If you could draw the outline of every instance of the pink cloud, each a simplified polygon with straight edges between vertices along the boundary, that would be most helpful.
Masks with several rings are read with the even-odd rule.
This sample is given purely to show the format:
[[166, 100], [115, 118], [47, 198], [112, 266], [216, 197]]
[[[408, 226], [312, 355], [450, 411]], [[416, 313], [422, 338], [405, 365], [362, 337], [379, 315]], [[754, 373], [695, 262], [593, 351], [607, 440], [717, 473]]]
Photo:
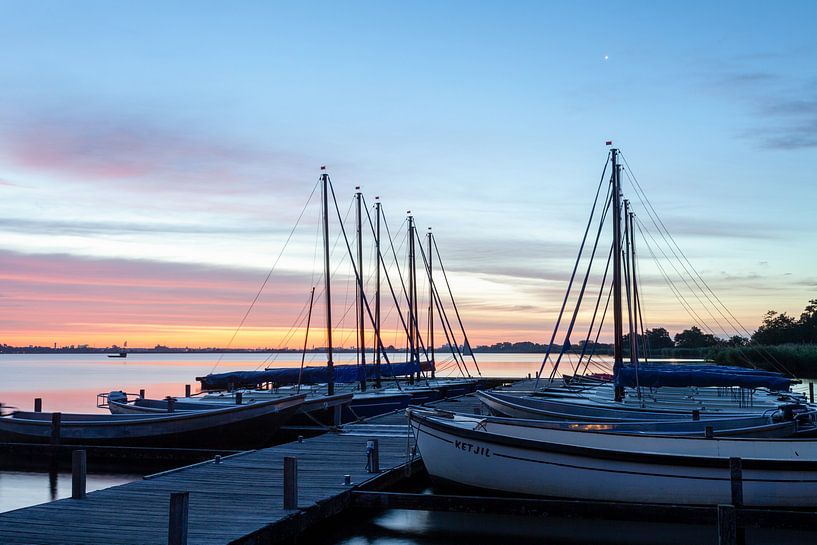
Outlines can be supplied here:
[[[0, 250], [0, 322], [1, 342], [12, 344], [27, 344], [34, 339], [50, 338], [71, 339], [72, 343], [94, 343], [114, 330], [117, 336], [128, 332], [135, 337], [150, 338], [153, 333], [165, 340], [167, 330], [193, 330], [198, 329], [231, 330], [235, 328], [263, 279], [263, 273], [258, 271], [121, 259], [88, 259], [65, 255], [28, 255]], [[252, 328], [289, 328], [308, 296], [309, 279], [294, 275], [274, 275], [246, 324]], [[213, 345], [223, 344], [225, 340], [219, 336], [211, 339]], [[185, 344], [185, 339], [176, 334], [178, 344]]]
[[278, 176], [302, 167], [307, 162], [299, 155], [283, 152], [264, 152], [225, 137], [215, 137], [192, 126], [173, 126], [168, 122], [145, 118], [128, 117], [117, 113], [81, 112], [72, 114], [19, 114], [3, 124], [0, 140], [5, 158], [16, 166], [35, 171], [53, 173], [66, 178], [87, 182], [107, 182], [123, 184], [138, 182], [136, 186], [165, 191], [205, 186], [209, 190], [225, 193], [241, 192], [248, 187], [258, 187], [262, 181], [267, 185]]

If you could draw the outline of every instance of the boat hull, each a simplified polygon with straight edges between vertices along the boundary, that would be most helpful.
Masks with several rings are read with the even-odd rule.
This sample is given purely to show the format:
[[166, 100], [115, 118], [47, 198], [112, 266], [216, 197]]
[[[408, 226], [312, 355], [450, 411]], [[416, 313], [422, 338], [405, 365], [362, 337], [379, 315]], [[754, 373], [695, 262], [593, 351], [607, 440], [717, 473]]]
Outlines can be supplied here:
[[[303, 396], [294, 396], [280, 400], [213, 410], [155, 415], [148, 414], [138, 415], [81, 415], [61, 414], [58, 444], [186, 448], [217, 448], [248, 449], [264, 447], [271, 444], [278, 429], [296, 413], [303, 400]], [[0, 419], [0, 441], [27, 443], [52, 443], [52, 414], [18, 412]]]
[[[707, 441], [717, 447], [718, 440], [643, 437], [637, 438], [637, 453], [625, 450], [635, 437], [606, 435], [601, 442], [608, 448], [515, 438], [447, 424], [444, 418], [433, 418], [416, 411], [410, 411], [410, 419], [420, 453], [430, 475], [435, 479], [508, 494], [606, 501], [702, 505], [731, 503], [729, 457], [687, 455], [680, 451], [665, 455], [648, 454], [650, 447], [656, 453], [666, 448], [666, 441]], [[744, 460], [743, 479], [745, 505], [753, 506], [812, 506], [817, 504], [817, 463], [812, 456], [808, 461]], [[601, 436], [587, 432], [549, 432], [541, 434], [552, 439], [568, 433]], [[745, 449], [748, 455], [753, 449], [747, 442]], [[581, 442], [581, 436], [572, 439]]]

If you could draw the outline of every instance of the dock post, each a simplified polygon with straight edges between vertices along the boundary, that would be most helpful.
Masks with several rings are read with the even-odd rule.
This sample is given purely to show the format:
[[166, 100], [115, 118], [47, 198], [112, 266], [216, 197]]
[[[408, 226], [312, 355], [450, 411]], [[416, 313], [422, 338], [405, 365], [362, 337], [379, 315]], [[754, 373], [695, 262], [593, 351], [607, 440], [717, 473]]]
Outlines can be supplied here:
[[186, 384], [185, 387], [185, 397], [187, 398], [191, 397], [191, 386], [190, 384]]
[[168, 413], [172, 413], [175, 411], [175, 407], [176, 399], [168, 395], [165, 399], [167, 403], [167, 411]]
[[72, 499], [82, 499], [86, 498], [86, 480], [87, 464], [86, 451], [81, 449], [72, 451]]
[[140, 389], [139, 392], [139, 396], [141, 399], [145, 399], [145, 389]]
[[168, 532], [168, 545], [187, 545], [188, 541], [188, 525], [189, 503], [189, 492], [176, 492], [170, 495], [169, 519]]
[[284, 459], [284, 479], [283, 484], [284, 488], [283, 503], [283, 509], [288, 510], [297, 509], [298, 505], [297, 472], [297, 457], [286, 456]]
[[34, 412], [38, 412], [36, 413], [42, 412], [42, 398], [35, 398], [34, 401]]
[[732, 504], [736, 507], [743, 507], [743, 490], [742, 467], [742, 462], [741, 458], [733, 457], [729, 459], [731, 490], [731, 498]]
[[695, 408], [692, 412], [692, 417], [693, 421], [699, 421], [700, 419], [700, 410], [696, 409]]
[[241, 405], [243, 402], [243, 393], [241, 392], [236, 392], [235, 395], [235, 402], [237, 405]]
[[[744, 506], [743, 487], [742, 464], [742, 458], [734, 457], [729, 459], [730, 465], [731, 498], [732, 504], [735, 508], [740, 508]], [[745, 545], [745, 528], [740, 527], [736, 527], [735, 533], [737, 545]]]
[[737, 545], [737, 535], [736, 510], [733, 505], [718, 504], [717, 509], [717, 519], [718, 545]]
[[52, 413], [51, 428], [51, 435], [50, 439], [51, 445], [55, 446], [60, 444], [61, 428], [61, 412], [56, 412]]
[[814, 383], [810, 381], [809, 386], [809, 399], [811, 403], [814, 403], [815, 398], [814, 391]]
[[705, 438], [710, 439], [714, 438], [714, 431], [712, 426], [705, 426]]
[[333, 409], [333, 426], [336, 427], [340, 426], [342, 422], [342, 413], [343, 407], [340, 405], [335, 405]]
[[379, 440], [375, 438], [367, 441], [367, 469], [369, 473], [380, 473], [379, 460]]

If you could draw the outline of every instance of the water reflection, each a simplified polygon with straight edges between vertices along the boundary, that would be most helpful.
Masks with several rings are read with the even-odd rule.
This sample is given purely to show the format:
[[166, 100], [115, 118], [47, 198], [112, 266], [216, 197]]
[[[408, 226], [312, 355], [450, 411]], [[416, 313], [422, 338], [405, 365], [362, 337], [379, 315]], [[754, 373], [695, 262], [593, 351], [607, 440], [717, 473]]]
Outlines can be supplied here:
[[[699, 524], [675, 524], [657, 523], [646, 520], [626, 521], [587, 519], [576, 517], [532, 517], [397, 510], [389, 510], [360, 524], [345, 524], [345, 528], [322, 533], [324, 539], [316, 541], [318, 545], [493, 545], [509, 543], [516, 545], [666, 545], [717, 544], [716, 525], [703, 521]], [[770, 544], [798, 544], [814, 542], [815, 532], [748, 529], [746, 542], [751, 545]]]
[[[0, 512], [8, 511], [59, 499], [70, 497], [72, 485], [72, 477], [70, 471], [56, 471], [40, 472], [0, 470]], [[88, 473], [86, 487], [89, 492], [134, 481], [141, 479], [141, 475], [129, 473]]]

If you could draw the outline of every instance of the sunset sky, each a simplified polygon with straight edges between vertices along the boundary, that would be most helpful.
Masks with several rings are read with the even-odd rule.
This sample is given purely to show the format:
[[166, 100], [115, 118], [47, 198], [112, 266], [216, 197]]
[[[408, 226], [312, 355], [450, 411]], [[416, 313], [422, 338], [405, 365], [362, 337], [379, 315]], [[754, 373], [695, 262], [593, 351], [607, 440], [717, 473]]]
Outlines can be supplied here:
[[[709, 285], [744, 324], [753, 331], [768, 308], [797, 314], [817, 293], [817, 174], [817, 3], [811, 2], [407, 2], [94, 2], [0, 1], [0, 342], [15, 345], [44, 344], [226, 346], [302, 212], [306, 210], [258, 302], [232, 346], [300, 346], [304, 334], [286, 335], [300, 318], [312, 285], [320, 283], [318, 192], [306, 203], [325, 164], [345, 214], [358, 184], [371, 204], [379, 195], [400, 246], [406, 210], [412, 210], [421, 232], [433, 226], [472, 343], [549, 339], [611, 140], [620, 148], [670, 232]], [[677, 331], [692, 324], [645, 250], [641, 261], [647, 325]], [[351, 305], [349, 269], [342, 242], [334, 244], [336, 317]], [[353, 310], [338, 326], [340, 342], [350, 347]], [[624, 187], [645, 223], [647, 215], [626, 179]], [[394, 322], [384, 342], [401, 344]], [[710, 324], [720, 337], [736, 331]], [[312, 323], [323, 326], [322, 302]]]

